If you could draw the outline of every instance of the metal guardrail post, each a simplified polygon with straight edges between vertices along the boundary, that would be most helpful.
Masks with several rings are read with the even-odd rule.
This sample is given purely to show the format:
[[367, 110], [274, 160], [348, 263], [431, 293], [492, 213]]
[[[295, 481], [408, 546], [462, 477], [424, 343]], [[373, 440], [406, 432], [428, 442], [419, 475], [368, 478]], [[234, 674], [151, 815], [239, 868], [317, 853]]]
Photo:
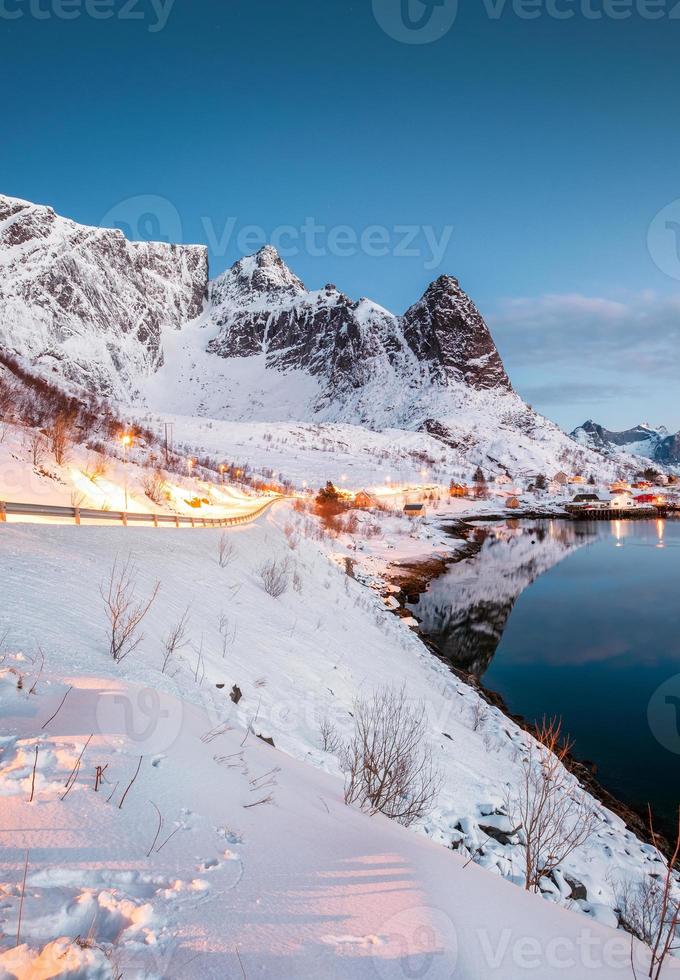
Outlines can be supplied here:
[[74, 507], [74, 516], [75, 524], [80, 527], [81, 522], [80, 507]]
[[6, 522], [6, 506], [4, 502], [0, 500], [0, 522]]
[[121, 518], [123, 525], [127, 527], [128, 525], [127, 517], [127, 513], [125, 512], [121, 512]]

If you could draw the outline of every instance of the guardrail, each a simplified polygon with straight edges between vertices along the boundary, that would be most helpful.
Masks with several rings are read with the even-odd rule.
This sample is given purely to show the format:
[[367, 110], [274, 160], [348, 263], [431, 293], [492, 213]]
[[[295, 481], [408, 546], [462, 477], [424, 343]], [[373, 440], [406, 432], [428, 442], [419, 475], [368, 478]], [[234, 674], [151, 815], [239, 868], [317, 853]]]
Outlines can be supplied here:
[[257, 518], [274, 503], [283, 498], [278, 496], [267, 500], [259, 507], [249, 513], [232, 517], [218, 518], [208, 518], [167, 514], [149, 514], [111, 510], [99, 510], [77, 507], [50, 505], [13, 503], [0, 501], [0, 522], [6, 522], [8, 517], [48, 517], [60, 519], [79, 525], [87, 521], [104, 521], [121, 524], [126, 527], [132, 524], [150, 524], [156, 527], [167, 525], [177, 527], [227, 527], [249, 523]]

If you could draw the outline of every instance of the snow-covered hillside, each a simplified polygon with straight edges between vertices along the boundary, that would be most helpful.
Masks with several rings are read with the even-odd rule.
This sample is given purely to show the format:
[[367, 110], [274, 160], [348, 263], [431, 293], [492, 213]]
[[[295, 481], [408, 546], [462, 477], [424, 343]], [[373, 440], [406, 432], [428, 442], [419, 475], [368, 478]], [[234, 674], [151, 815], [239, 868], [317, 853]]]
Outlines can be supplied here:
[[[652, 848], [637, 841], [620, 820], [592, 799], [598, 830], [545, 885], [544, 900], [501, 878], [522, 882], [521, 848], [501, 841], [509, 828], [503, 800], [518, 780], [528, 736], [443, 667], [377, 596], [345, 573], [344, 542], [307, 537], [308, 519], [282, 504], [260, 526], [234, 532], [228, 564], [218, 564], [218, 532], [7, 526], [2, 529], [0, 636], [4, 636], [0, 677], [0, 794], [3, 816], [0, 921], [7, 941], [0, 957], [0, 977], [220, 977], [244, 975], [277, 978], [399, 978], [417, 971], [435, 978], [564, 977], [630, 978], [630, 937], [613, 931], [617, 890], [662, 867]], [[337, 747], [322, 746], [321, 723], [329, 720], [340, 740], [350, 736], [354, 698], [369, 695], [390, 679], [426, 708], [428, 743], [444, 778], [434, 809], [415, 834], [381, 818], [345, 807]], [[145, 640], [133, 654], [116, 665], [107, 650], [101, 582], [130, 552], [135, 566], [135, 596], [142, 600], [160, 582], [158, 596], [144, 623]], [[288, 563], [289, 589], [276, 599], [264, 591], [261, 564], [271, 558]], [[164, 640], [187, 609], [186, 643], [162, 673]], [[18, 948], [16, 942], [21, 894], [25, 892]], [[235, 684], [243, 695], [236, 705], [228, 695]], [[403, 520], [403, 534], [410, 538], [416, 529]]]

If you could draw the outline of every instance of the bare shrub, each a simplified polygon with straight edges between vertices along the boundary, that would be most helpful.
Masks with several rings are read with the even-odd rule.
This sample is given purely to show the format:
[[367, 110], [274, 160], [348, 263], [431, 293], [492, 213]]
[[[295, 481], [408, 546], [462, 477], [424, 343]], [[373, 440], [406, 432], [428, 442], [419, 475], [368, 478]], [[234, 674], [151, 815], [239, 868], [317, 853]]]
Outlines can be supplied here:
[[70, 412], [64, 411], [59, 411], [45, 430], [49, 440], [50, 448], [55, 458], [57, 465], [63, 465], [66, 461], [68, 453], [73, 441], [73, 435], [74, 417]]
[[482, 726], [485, 720], [486, 714], [486, 707], [482, 699], [478, 697], [474, 701], [471, 707], [471, 727], [473, 731], [478, 731]]
[[425, 713], [423, 703], [412, 706], [407, 699], [405, 689], [381, 688], [368, 700], [356, 700], [354, 706], [355, 733], [342, 752], [341, 765], [345, 775], [345, 803], [358, 805], [370, 814], [380, 812], [407, 827], [428, 813], [433, 806], [441, 784], [441, 776], [433, 761], [430, 747], [426, 743]]
[[359, 526], [359, 522], [358, 515], [353, 512], [347, 516], [344, 526], [345, 533], [353, 535], [357, 533]]
[[[651, 980], [660, 980], [668, 957], [676, 954], [680, 945], [678, 931], [680, 924], [680, 899], [676, 890], [678, 861], [680, 857], [680, 812], [679, 808], [676, 842], [673, 853], [666, 864], [665, 874], [649, 874], [635, 884], [626, 883], [617, 895], [617, 906], [621, 925], [650, 948], [649, 966], [646, 975]], [[650, 810], [650, 831], [653, 844], [657, 851], [659, 862], [664, 861], [655, 831]]]
[[319, 729], [321, 740], [322, 751], [335, 754], [342, 748], [342, 742], [339, 734], [335, 726], [328, 718], [324, 718], [320, 723]]
[[142, 481], [142, 485], [146, 496], [154, 503], [158, 505], [162, 504], [167, 490], [167, 485], [165, 475], [161, 469], [154, 469], [153, 471], [145, 475]]
[[284, 526], [284, 533], [287, 543], [291, 550], [297, 549], [299, 543], [300, 537], [296, 527], [290, 522]]
[[510, 819], [521, 833], [520, 843], [525, 853], [525, 889], [538, 892], [541, 879], [551, 873], [592, 836], [596, 826], [596, 814], [592, 809], [587, 794], [577, 785], [562, 763], [573, 745], [562, 736], [561, 721], [553, 717], [536, 727], [535, 738], [530, 740], [528, 753], [522, 761], [520, 783], [516, 795], [507, 797], [506, 804]]
[[24, 444], [29, 454], [32, 464], [36, 467], [40, 465], [43, 461], [48, 449], [48, 442], [46, 437], [40, 430], [31, 430], [27, 435], [25, 439]]
[[225, 568], [232, 564], [237, 556], [236, 546], [232, 538], [226, 533], [222, 533], [218, 542], [218, 563], [221, 568]]
[[89, 457], [85, 467], [84, 472], [87, 477], [91, 482], [95, 483], [98, 478], [105, 476], [108, 470], [108, 461], [105, 456], [99, 453], [96, 453]]
[[107, 580], [103, 581], [100, 586], [100, 592], [105, 604], [108, 621], [108, 636], [110, 653], [115, 662], [120, 662], [135, 651], [145, 636], [138, 630], [157, 596], [160, 588], [160, 582], [156, 582], [148, 599], [137, 600], [135, 596], [137, 589], [137, 569], [130, 556], [123, 562], [115, 561]]
[[287, 559], [281, 560], [271, 559], [262, 564], [259, 569], [259, 573], [265, 592], [272, 597], [277, 598], [281, 596], [288, 590], [290, 582], [290, 567]]
[[189, 644], [188, 632], [189, 607], [187, 607], [180, 618], [163, 640], [163, 656], [162, 673], [165, 673], [172, 665], [179, 651]]

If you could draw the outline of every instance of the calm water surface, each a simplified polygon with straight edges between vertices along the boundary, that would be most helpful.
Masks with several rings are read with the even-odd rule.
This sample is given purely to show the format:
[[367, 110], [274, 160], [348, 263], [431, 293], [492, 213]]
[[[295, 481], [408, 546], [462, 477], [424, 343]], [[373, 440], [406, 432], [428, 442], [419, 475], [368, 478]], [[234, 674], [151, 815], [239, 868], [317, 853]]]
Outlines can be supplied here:
[[576, 743], [575, 754], [596, 763], [599, 781], [623, 801], [640, 808], [650, 802], [660, 823], [670, 825], [680, 800], [680, 520], [632, 522], [513, 522], [480, 528], [474, 533], [482, 548], [476, 557], [450, 567], [412, 607], [428, 634], [452, 663], [476, 674], [487, 687], [502, 694], [510, 710], [534, 721], [546, 714], [559, 714]]

